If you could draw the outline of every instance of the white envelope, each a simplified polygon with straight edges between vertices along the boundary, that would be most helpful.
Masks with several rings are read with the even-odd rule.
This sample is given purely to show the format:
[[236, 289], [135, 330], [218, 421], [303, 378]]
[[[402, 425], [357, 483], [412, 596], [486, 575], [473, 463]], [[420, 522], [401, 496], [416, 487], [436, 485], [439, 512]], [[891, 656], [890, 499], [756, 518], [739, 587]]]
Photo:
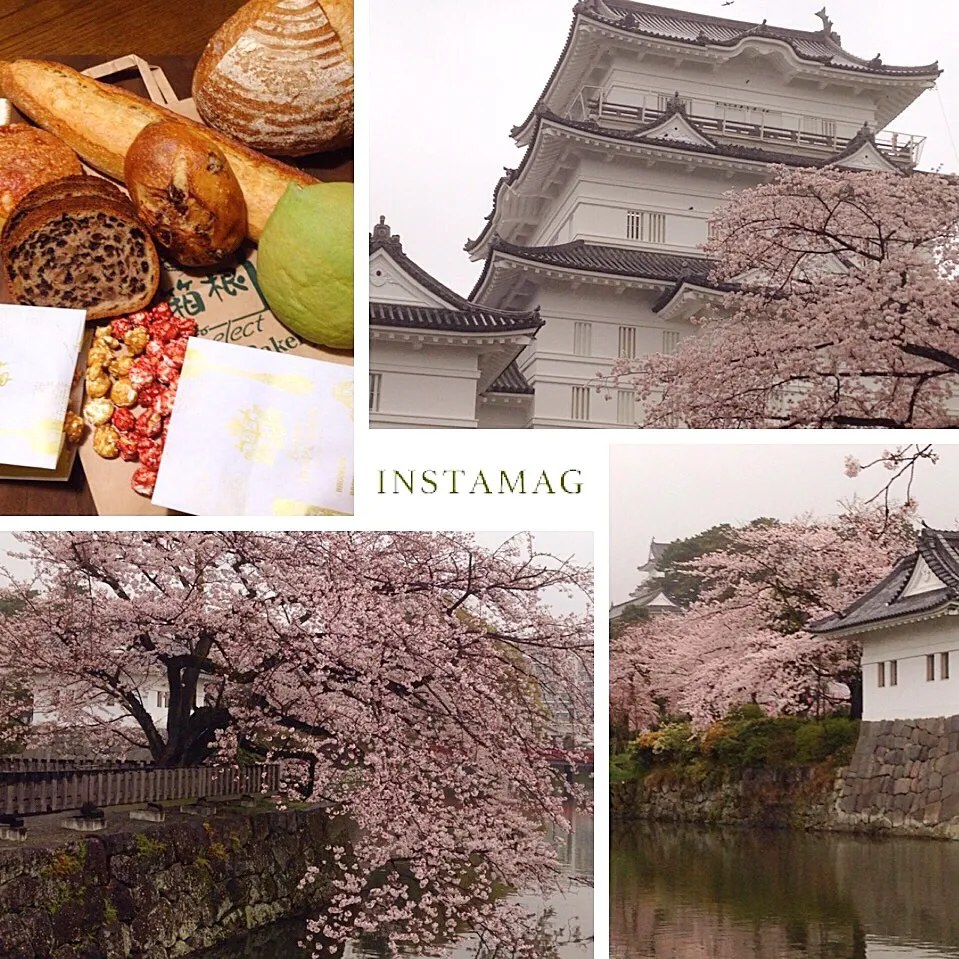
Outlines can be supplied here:
[[0, 464], [51, 469], [56, 468], [64, 440], [63, 424], [83, 336], [86, 315], [84, 310], [11, 305], [0, 305]]
[[353, 369], [343, 365], [193, 337], [189, 341], [153, 498], [154, 504], [198, 515], [314, 515], [353, 514]]

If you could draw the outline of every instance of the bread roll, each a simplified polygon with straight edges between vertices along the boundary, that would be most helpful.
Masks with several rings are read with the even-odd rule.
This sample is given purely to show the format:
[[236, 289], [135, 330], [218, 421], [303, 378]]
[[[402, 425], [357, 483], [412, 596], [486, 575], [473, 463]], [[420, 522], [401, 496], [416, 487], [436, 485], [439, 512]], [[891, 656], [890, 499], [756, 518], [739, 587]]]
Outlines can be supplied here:
[[18, 203], [28, 192], [43, 184], [66, 176], [83, 173], [79, 159], [66, 143], [45, 131], [23, 123], [0, 125], [0, 228]]
[[194, 101], [202, 117], [213, 127], [269, 154], [296, 156], [338, 148], [353, 141], [353, 0], [249, 0], [211, 39], [198, 64], [193, 81]]
[[41, 186], [25, 197], [21, 209], [15, 210], [0, 235], [0, 249], [9, 295], [19, 304], [87, 309], [87, 319], [98, 319], [132, 312], [147, 307], [159, 287], [160, 265], [155, 247], [135, 214], [132, 204], [117, 187], [102, 181], [94, 186], [95, 177], [76, 176]]
[[146, 125], [161, 120], [169, 120], [181, 123], [209, 138], [226, 156], [243, 192], [248, 211], [248, 235], [255, 240], [276, 204], [290, 183], [308, 185], [317, 181], [306, 173], [266, 157], [214, 131], [120, 88], [99, 82], [61, 64], [34, 60], [0, 61], [0, 91], [16, 105], [19, 110], [43, 128], [63, 139], [92, 167], [118, 180], [123, 178], [124, 158], [134, 139]]
[[168, 250], [176, 261], [187, 266], [209, 266], [218, 263], [234, 252], [246, 236], [246, 206], [241, 189], [222, 151], [206, 138], [180, 123], [160, 121], [144, 128], [134, 141], [125, 157], [124, 178], [139, 217], [160, 244]]

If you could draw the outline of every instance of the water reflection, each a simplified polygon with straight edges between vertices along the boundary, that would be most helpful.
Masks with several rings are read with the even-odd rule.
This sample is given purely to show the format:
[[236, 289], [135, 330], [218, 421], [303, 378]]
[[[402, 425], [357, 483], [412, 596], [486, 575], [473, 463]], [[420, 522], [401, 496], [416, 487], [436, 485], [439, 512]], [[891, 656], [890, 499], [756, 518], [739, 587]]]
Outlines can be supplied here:
[[959, 959], [959, 843], [901, 839], [883, 840], [793, 832], [716, 830], [657, 824], [615, 825], [611, 839], [611, 952], [614, 959], [828, 959]]
[[[594, 833], [593, 820], [573, 812], [574, 833], [557, 839], [560, 860], [566, 880], [563, 891], [546, 901], [532, 897], [517, 897], [531, 911], [541, 912], [548, 907], [555, 912], [554, 925], [563, 929], [578, 927], [581, 935], [591, 940], [585, 944], [564, 946], [560, 954], [563, 959], [593, 959], [593, 893], [592, 889]], [[193, 955], [198, 959], [306, 959], [310, 953], [297, 946], [305, 931], [305, 924], [297, 920], [274, 924], [242, 938]], [[374, 946], [349, 943], [338, 959], [385, 959], [387, 952]], [[452, 953], [454, 959], [475, 959], [476, 947], [465, 938]]]

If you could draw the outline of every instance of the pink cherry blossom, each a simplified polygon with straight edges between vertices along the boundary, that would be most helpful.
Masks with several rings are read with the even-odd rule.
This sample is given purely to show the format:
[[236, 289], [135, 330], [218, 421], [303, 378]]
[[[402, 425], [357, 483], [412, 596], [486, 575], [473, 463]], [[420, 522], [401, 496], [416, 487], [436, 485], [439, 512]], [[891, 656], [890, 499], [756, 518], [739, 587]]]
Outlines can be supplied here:
[[720, 307], [697, 318], [701, 335], [684, 338], [675, 353], [619, 361], [609, 385], [633, 385], [644, 406], [644, 425], [656, 428], [680, 423], [694, 428], [795, 427], [954, 427], [959, 425], [959, 405], [953, 400], [959, 381], [959, 181], [941, 175], [778, 168], [774, 182], [731, 195], [716, 217], [714, 235], [705, 250], [717, 259], [713, 280], [730, 288]]
[[627, 629], [610, 645], [611, 707], [636, 730], [654, 724], [662, 701], [671, 713], [687, 713], [700, 726], [723, 716], [730, 707], [753, 700], [773, 713], [816, 714], [849, 699], [849, 685], [857, 683], [860, 649], [848, 640], [825, 640], [803, 631], [804, 623], [843, 608], [887, 572], [896, 557], [914, 548], [913, 511], [899, 506], [889, 516], [881, 506], [852, 505], [836, 518], [822, 519], [806, 516], [769, 526], [741, 527], [731, 548], [702, 556], [688, 565], [706, 584], [697, 602], [682, 614], [660, 615]]
[[[453, 938], [464, 929], [531, 959], [539, 948], [535, 916], [493, 893], [512, 888], [546, 895], [559, 880], [556, 851], [543, 832], [543, 822], [568, 829], [563, 792], [547, 761], [548, 730], [558, 710], [581, 739], [592, 739], [592, 569], [536, 553], [524, 534], [491, 551], [464, 533], [30, 532], [18, 536], [38, 574], [10, 590], [24, 608], [0, 619], [0, 676], [27, 684], [51, 717], [28, 730], [33, 743], [78, 740], [111, 756], [141, 746], [161, 765], [235, 761], [238, 748], [284, 762], [285, 796], [326, 803], [332, 820], [351, 824], [352, 840], [329, 850], [319, 872], [334, 871], [335, 901], [312, 926], [317, 946], [369, 932], [387, 937], [392, 954]], [[169, 690], [168, 721], [154, 721], [141, 692], [146, 676], [161, 677]], [[558, 591], [580, 596], [586, 612], [557, 612], [549, 598]]]

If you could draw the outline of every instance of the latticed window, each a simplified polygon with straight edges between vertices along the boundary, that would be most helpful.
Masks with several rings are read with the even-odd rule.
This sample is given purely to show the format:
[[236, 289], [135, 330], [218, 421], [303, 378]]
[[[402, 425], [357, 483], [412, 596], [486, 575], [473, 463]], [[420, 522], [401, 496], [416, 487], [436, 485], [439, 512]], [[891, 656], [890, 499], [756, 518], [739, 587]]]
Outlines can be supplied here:
[[636, 420], [635, 409], [635, 392], [632, 390], [617, 390], [617, 423], [627, 425], [635, 425]]
[[169, 708], [169, 701], [170, 695], [169, 691], [158, 691], [156, 693], [156, 706], [159, 708]]
[[573, 334], [573, 351], [575, 355], [586, 356], [591, 355], [591, 340], [592, 324], [588, 322], [575, 322]]
[[940, 654], [940, 678], [944, 680], [949, 679], [950, 671], [949, 652], [944, 652]]
[[889, 661], [889, 686], [895, 686], [898, 684], [898, 661]]
[[936, 672], [935, 654], [930, 654], [926, 656], [926, 681], [934, 681], [936, 677], [935, 672]]
[[378, 373], [371, 373], [369, 376], [369, 409], [374, 412], [380, 410], [382, 380], [382, 374]]
[[571, 407], [571, 419], [583, 421], [590, 419], [590, 395], [588, 387], [572, 386]]
[[632, 326], [619, 326], [618, 355], [621, 358], [633, 358], [636, 354], [636, 344], [637, 328]]
[[885, 662], [877, 662], [877, 686], [882, 687], [886, 686], [886, 666]]
[[626, 239], [635, 240], [644, 242], [664, 244], [666, 240], [666, 215], [661, 213], [653, 213], [646, 211], [629, 210], [626, 215]]
[[674, 354], [679, 345], [681, 335], [678, 331], [663, 331], [662, 353], [666, 355]]

